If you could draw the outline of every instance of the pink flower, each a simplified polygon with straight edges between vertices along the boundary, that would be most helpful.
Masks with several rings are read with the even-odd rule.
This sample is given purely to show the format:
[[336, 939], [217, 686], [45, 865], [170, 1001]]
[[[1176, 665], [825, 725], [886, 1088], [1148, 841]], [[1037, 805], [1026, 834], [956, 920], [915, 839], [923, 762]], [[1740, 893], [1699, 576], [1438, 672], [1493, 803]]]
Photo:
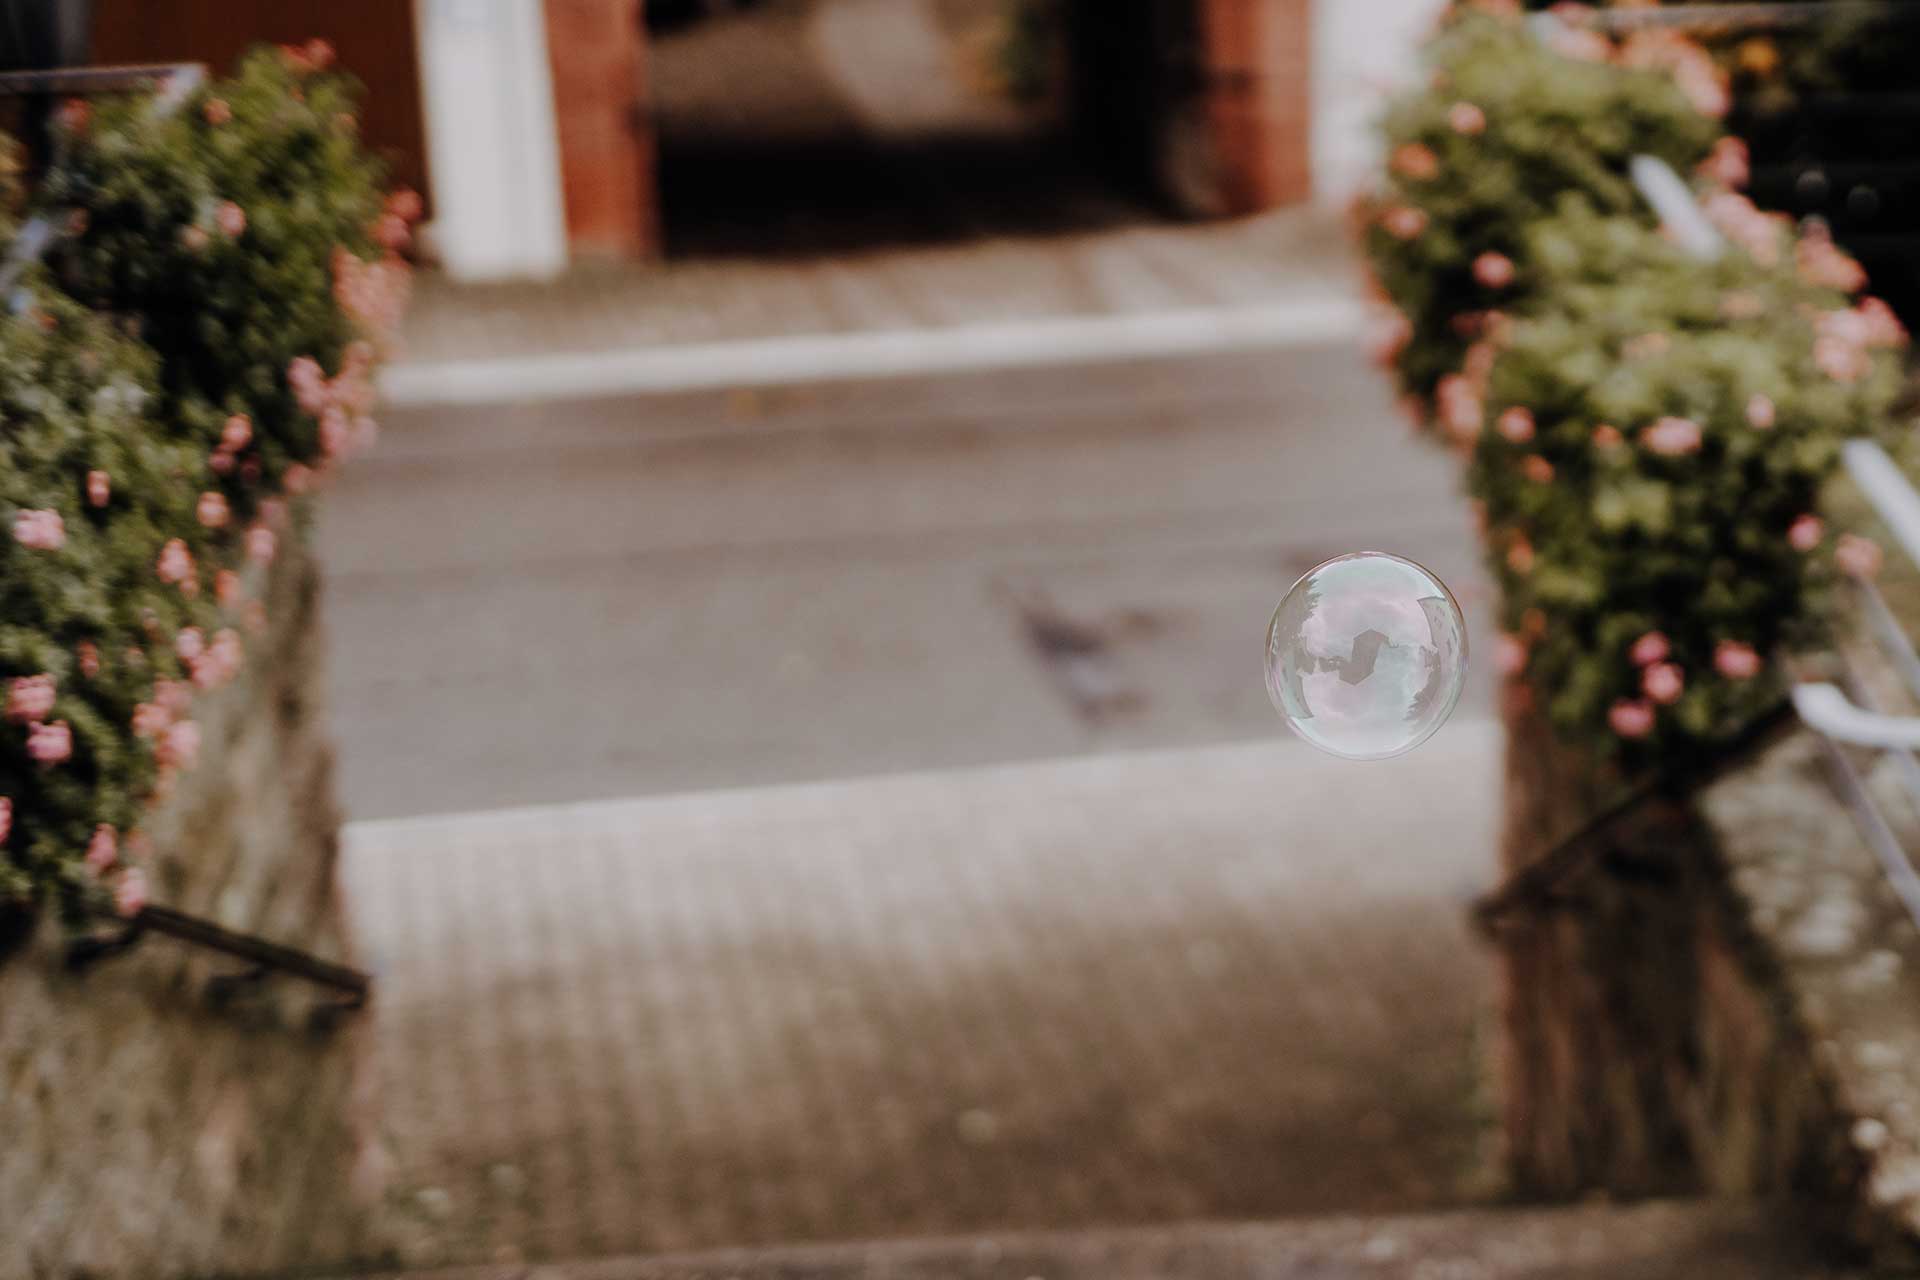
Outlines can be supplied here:
[[1643, 671], [1642, 682], [1643, 691], [1649, 699], [1660, 705], [1671, 705], [1680, 699], [1684, 690], [1684, 677], [1681, 669], [1676, 663], [1660, 662], [1649, 666]]
[[203, 526], [212, 529], [224, 527], [230, 519], [230, 506], [224, 495], [213, 491], [208, 491], [201, 494], [196, 505], [196, 517]]
[[335, 49], [329, 41], [317, 37], [309, 40], [303, 50], [308, 64], [313, 70], [324, 70], [335, 62]]
[[217, 674], [217, 682], [223, 683], [238, 674], [244, 664], [245, 656], [244, 645], [238, 632], [231, 628], [224, 628], [216, 632], [208, 651], [208, 657]]
[[1629, 700], [1623, 699], [1615, 702], [1609, 710], [1608, 721], [1611, 728], [1620, 738], [1633, 739], [1644, 737], [1653, 730], [1655, 719], [1654, 707], [1646, 700]]
[[114, 891], [115, 910], [123, 919], [138, 916], [148, 902], [149, 887], [146, 872], [138, 867], [128, 867], [122, 871]]
[[0, 843], [4, 843], [10, 835], [13, 811], [13, 807], [11, 799], [7, 797], [0, 797]]
[[375, 219], [370, 228], [370, 238], [387, 250], [397, 252], [406, 248], [412, 240], [412, 233], [406, 220], [393, 213], [384, 213]]
[[385, 201], [386, 210], [410, 223], [418, 221], [423, 213], [423, 201], [419, 194], [411, 188], [401, 187], [388, 194]]
[[301, 356], [293, 359], [289, 364], [287, 373], [288, 383], [303, 411], [316, 416], [325, 409], [330, 401], [326, 377], [319, 363], [310, 356]]
[[185, 662], [191, 663], [205, 651], [205, 643], [202, 631], [196, 627], [188, 627], [181, 630], [176, 638], [174, 646], [176, 654]]
[[1442, 427], [1456, 443], [1468, 443], [1478, 435], [1482, 424], [1483, 408], [1481, 400], [1468, 380], [1460, 375], [1455, 374], [1442, 377], [1436, 388], [1437, 408]]
[[1750, 425], [1756, 430], [1770, 430], [1776, 423], [1776, 407], [1770, 397], [1760, 393], [1756, 393], [1749, 397], [1746, 408], [1746, 416]]
[[1472, 270], [1475, 280], [1484, 287], [1492, 289], [1503, 289], [1513, 281], [1515, 274], [1514, 264], [1507, 256], [1496, 252], [1489, 251], [1481, 254], [1473, 261]]
[[158, 755], [164, 765], [190, 770], [196, 762], [201, 743], [200, 731], [194, 722], [183, 720], [171, 724], [162, 736]]
[[1837, 382], [1850, 383], [1865, 375], [1871, 369], [1871, 356], [1863, 346], [1855, 345], [1839, 337], [1830, 334], [1816, 338], [1813, 353], [1814, 364], [1823, 374]]
[[238, 238], [244, 233], [247, 223], [245, 212], [236, 202], [223, 200], [215, 209], [215, 225], [227, 238]]
[[1894, 348], [1905, 346], [1909, 338], [1905, 327], [1887, 304], [1877, 297], [1866, 297], [1857, 304], [1854, 312], [1861, 318], [1863, 339], [1868, 346]]
[[97, 645], [92, 641], [80, 641], [76, 647], [76, 656], [77, 664], [83, 676], [89, 679], [96, 677], [101, 669], [101, 661]]
[[262, 565], [270, 564], [277, 550], [277, 539], [272, 530], [261, 524], [254, 524], [245, 535], [247, 556], [255, 562]]
[[172, 719], [171, 713], [163, 706], [156, 702], [143, 702], [137, 704], [134, 710], [131, 726], [135, 735], [144, 739], [156, 738], [166, 731]]
[[1530, 573], [1535, 563], [1535, 553], [1529, 540], [1522, 536], [1516, 536], [1508, 549], [1506, 560], [1509, 569], [1515, 573], [1523, 576]]
[[215, 126], [223, 126], [232, 120], [232, 111], [230, 106], [224, 99], [211, 98], [203, 105], [203, 115], [208, 124]]
[[223, 569], [216, 573], [214, 583], [215, 598], [222, 607], [230, 608], [237, 603], [241, 595], [242, 586], [240, 576], [232, 570]]
[[1531, 411], [1524, 407], [1514, 406], [1503, 411], [1496, 420], [1496, 429], [1503, 438], [1514, 444], [1524, 444], [1532, 440], [1535, 434], [1535, 421]]
[[1456, 102], [1449, 110], [1448, 119], [1450, 127], [1457, 133], [1467, 136], [1477, 135], [1483, 132], [1486, 126], [1486, 118], [1481, 108], [1469, 102]]
[[297, 495], [307, 492], [311, 486], [313, 475], [311, 469], [302, 464], [295, 463], [288, 466], [282, 476], [282, 485], [288, 493]]
[[1819, 545], [1824, 536], [1824, 523], [1816, 516], [1809, 513], [1801, 515], [1792, 522], [1787, 533], [1787, 540], [1792, 548], [1801, 552], [1809, 552]]
[[1750, 159], [1748, 146], [1741, 138], [1723, 135], [1715, 144], [1707, 157], [1696, 169], [1707, 180], [1732, 188], [1745, 188], [1750, 178]]
[[168, 711], [171, 716], [177, 717], [184, 714], [190, 706], [192, 699], [192, 689], [186, 682], [162, 679], [156, 681], [153, 701]]
[[1725, 79], [1711, 55], [1698, 43], [1672, 30], [1648, 28], [1631, 33], [1622, 46], [1621, 63], [1632, 68], [1662, 70], [1671, 74], [1675, 84], [1699, 113], [1714, 118], [1724, 117], [1730, 106], [1730, 93]]
[[1745, 251], [1760, 265], [1771, 267], [1779, 262], [1783, 237], [1789, 222], [1784, 216], [1762, 212], [1748, 198], [1733, 191], [1717, 191], [1702, 200], [1702, 209], [1716, 228]]
[[1519, 636], [1503, 633], [1496, 637], [1495, 654], [1495, 669], [1503, 676], [1510, 677], [1518, 675], [1526, 666], [1529, 654], [1526, 642]]
[[59, 513], [52, 509], [43, 510], [29, 509], [16, 512], [13, 528], [14, 537], [22, 545], [31, 549], [52, 551], [61, 549], [65, 543], [64, 523]]
[[28, 756], [43, 767], [59, 764], [71, 758], [72, 752], [72, 734], [67, 722], [63, 720], [50, 723], [36, 723], [29, 726], [27, 748]]
[[220, 447], [230, 452], [237, 452], [245, 447], [251, 440], [253, 432], [250, 418], [245, 413], [237, 413], [227, 418], [222, 428]]
[[118, 843], [115, 828], [109, 824], [102, 823], [97, 825], [89, 842], [84, 858], [86, 866], [98, 876], [112, 866], [118, 859]]
[[208, 466], [215, 473], [219, 475], [225, 475], [230, 473], [235, 465], [235, 459], [233, 455], [223, 449], [217, 449], [209, 455]]
[[190, 252], [197, 254], [205, 249], [211, 240], [204, 228], [191, 224], [182, 227], [179, 236], [181, 246]]
[[1635, 641], [1629, 651], [1630, 660], [1634, 665], [1642, 667], [1662, 662], [1670, 655], [1670, 644], [1664, 634], [1658, 631], [1651, 631], [1644, 634]]
[[1391, 236], [1404, 241], [1410, 241], [1421, 235], [1429, 224], [1426, 212], [1411, 206], [1399, 205], [1386, 210], [1381, 218], [1381, 224]]
[[1698, 452], [1702, 443], [1702, 430], [1698, 424], [1688, 419], [1670, 416], [1661, 418], [1641, 433], [1641, 443], [1653, 453], [1663, 456], [1680, 456]]
[[1715, 669], [1724, 677], [1734, 680], [1746, 680], [1758, 675], [1762, 667], [1762, 658], [1749, 644], [1733, 641], [1722, 641], [1716, 648], [1714, 658]]
[[1855, 293], [1867, 284], [1867, 276], [1860, 264], [1833, 242], [1828, 234], [1823, 231], [1809, 233], [1801, 238], [1795, 249], [1796, 268], [1802, 281], [1815, 287], [1835, 289], [1845, 293]]
[[156, 564], [156, 572], [161, 581], [171, 584], [178, 584], [189, 580], [195, 571], [191, 554], [182, 539], [174, 538], [165, 543]]
[[1606, 36], [1594, 30], [1566, 25], [1562, 22], [1549, 30], [1547, 45], [1560, 56], [1579, 61], [1600, 63], [1610, 61], [1614, 52], [1614, 46]]
[[58, 126], [69, 133], [79, 133], [87, 128], [91, 119], [91, 105], [83, 99], [71, 98], [63, 102], [55, 112], [55, 119]]
[[31, 676], [15, 677], [9, 683], [5, 715], [7, 719], [24, 723], [40, 722], [52, 712], [56, 699], [56, 680], [50, 673]]
[[1396, 148], [1391, 157], [1390, 165], [1393, 171], [1416, 181], [1430, 180], [1439, 173], [1439, 159], [1432, 149], [1421, 143], [1406, 143]]
[[1539, 484], [1551, 483], [1555, 473], [1553, 466], [1548, 460], [1537, 454], [1532, 454], [1523, 459], [1521, 466], [1523, 474], [1529, 481]]
[[1883, 553], [1879, 544], [1871, 539], [1851, 534], [1843, 534], [1838, 541], [1835, 551], [1836, 564], [1844, 572], [1856, 578], [1871, 579], [1878, 575], [1883, 563]]
[[1368, 341], [1369, 356], [1375, 364], [1383, 368], [1389, 366], [1398, 356], [1412, 336], [1412, 325], [1403, 313], [1396, 309], [1386, 311], [1375, 325]]
[[350, 420], [344, 410], [337, 406], [330, 406], [319, 415], [319, 433], [322, 450], [330, 458], [339, 458], [349, 451], [352, 436]]
[[97, 508], [106, 506], [110, 500], [111, 484], [109, 474], [103, 470], [90, 470], [86, 477], [86, 494], [91, 505]]
[[1608, 424], [1603, 423], [1595, 426], [1592, 433], [1592, 442], [1598, 449], [1612, 449], [1623, 443], [1623, 437], [1618, 429]]

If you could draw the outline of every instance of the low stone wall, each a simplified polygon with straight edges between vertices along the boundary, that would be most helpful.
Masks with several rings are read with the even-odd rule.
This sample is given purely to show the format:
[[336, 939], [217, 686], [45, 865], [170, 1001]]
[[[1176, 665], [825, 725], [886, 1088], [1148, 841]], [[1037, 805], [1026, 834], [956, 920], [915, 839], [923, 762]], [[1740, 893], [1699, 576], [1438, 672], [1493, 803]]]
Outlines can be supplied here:
[[[1829, 782], [1825, 749], [1816, 737], [1796, 729], [1694, 796], [1651, 801], [1616, 825], [1550, 899], [1507, 917], [1497, 931], [1504, 972], [1502, 1080], [1510, 1171], [1522, 1194], [1563, 1198], [1599, 1190], [1627, 1197], [1695, 1191], [1774, 1199], [1846, 1254], [1906, 1269], [1920, 1264], [1920, 938]], [[1528, 865], [1577, 823], [1606, 787], [1554, 743], [1538, 717], [1510, 708], [1509, 810], [1503, 860], [1509, 871]], [[1914, 812], [1894, 786], [1887, 761], [1873, 776], [1889, 814]]]
[[[161, 1276], [259, 1271], [374, 1254], [379, 1246], [369, 1209], [379, 1200], [377, 1151], [362, 1134], [362, 1019], [350, 1018], [329, 1034], [308, 1028], [307, 1012], [323, 992], [280, 978], [217, 1010], [204, 996], [205, 978], [245, 967], [157, 935], [79, 975], [62, 964], [67, 935], [57, 920], [43, 919], [15, 930], [0, 965], [0, 1280], [66, 1276]], [[319, 574], [297, 537], [289, 536], [264, 585], [270, 628], [252, 643], [245, 675], [195, 708], [205, 736], [201, 761], [154, 821], [154, 900], [335, 959], [349, 956], [335, 880], [336, 830], [332, 753], [323, 716]]]

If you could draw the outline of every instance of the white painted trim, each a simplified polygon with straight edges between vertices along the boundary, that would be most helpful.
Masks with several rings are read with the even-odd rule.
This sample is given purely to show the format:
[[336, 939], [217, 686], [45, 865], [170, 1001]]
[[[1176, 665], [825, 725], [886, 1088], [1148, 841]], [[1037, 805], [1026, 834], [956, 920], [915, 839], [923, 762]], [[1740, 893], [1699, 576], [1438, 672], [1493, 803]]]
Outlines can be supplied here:
[[474, 405], [533, 400], [560, 400], [997, 370], [1060, 364], [1091, 364], [1158, 357], [1354, 341], [1362, 335], [1368, 314], [1364, 302], [1342, 296], [1291, 303], [1031, 320], [1014, 323], [649, 346], [615, 351], [401, 364], [385, 370], [380, 386], [392, 406]]
[[567, 243], [551, 73], [542, 0], [416, 0], [419, 67], [435, 208], [435, 247], [448, 274], [459, 281], [552, 277], [567, 265]]

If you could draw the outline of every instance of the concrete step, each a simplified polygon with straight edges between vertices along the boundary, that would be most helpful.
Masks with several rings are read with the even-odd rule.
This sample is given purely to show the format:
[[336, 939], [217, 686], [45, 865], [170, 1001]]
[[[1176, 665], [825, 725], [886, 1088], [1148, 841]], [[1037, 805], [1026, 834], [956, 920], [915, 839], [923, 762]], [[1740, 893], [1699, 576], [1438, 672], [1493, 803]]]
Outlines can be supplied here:
[[1699, 1203], [1658, 1203], [1629, 1207], [1596, 1206], [1546, 1210], [1482, 1210], [1409, 1217], [1353, 1217], [1266, 1223], [963, 1238], [728, 1252], [679, 1257], [615, 1259], [541, 1266], [500, 1265], [411, 1276], [406, 1280], [1024, 1280], [1566, 1280], [1835, 1280], [1845, 1274], [1813, 1260], [1773, 1217], [1751, 1208]]
[[1501, 735], [1489, 722], [1461, 722], [1402, 759], [1359, 766], [1283, 741], [351, 825], [342, 862], [355, 927], [378, 976], [374, 1044], [409, 1264], [671, 1252], [740, 1245], [1435, 1208], [1483, 1195], [1483, 1019], [1492, 993], [1486, 958], [1466, 932], [1464, 905], [1490, 878]]

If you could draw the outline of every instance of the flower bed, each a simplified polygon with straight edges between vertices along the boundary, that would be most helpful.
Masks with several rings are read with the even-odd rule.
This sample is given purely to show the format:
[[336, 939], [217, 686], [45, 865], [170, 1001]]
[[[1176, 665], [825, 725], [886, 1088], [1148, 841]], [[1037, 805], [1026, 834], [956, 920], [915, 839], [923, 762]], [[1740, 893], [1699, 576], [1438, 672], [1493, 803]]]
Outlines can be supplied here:
[[198, 755], [194, 698], [231, 681], [267, 620], [257, 586], [289, 529], [286, 495], [306, 492], [373, 436], [373, 372], [391, 341], [408, 279], [402, 249], [418, 198], [380, 193], [378, 169], [356, 141], [351, 84], [326, 69], [332, 53], [321, 44], [252, 54], [233, 79], [207, 84], [171, 114], [144, 98], [63, 107], [54, 127], [63, 162], [35, 196], [68, 233], [26, 285], [26, 305], [0, 324], [0, 518], [13, 535], [0, 541], [0, 681], [5, 693], [0, 744], [0, 902], [54, 902], [72, 913], [108, 902], [132, 914], [146, 897], [144, 817]]
[[[1600, 761], [1673, 762], [1731, 734], [1780, 693], [1773, 653], [1817, 618], [1811, 603], [1840, 556], [1857, 571], [1871, 569], [1872, 548], [1827, 538], [1816, 499], [1846, 437], [1880, 430], [1899, 385], [1900, 325], [1881, 303], [1852, 299], [1865, 283], [1859, 268], [1820, 233], [1799, 235], [1737, 194], [1746, 172], [1740, 142], [1714, 136], [1728, 96], [1706, 52], [1667, 32], [1643, 32], [1618, 43], [1581, 24], [1578, 6], [1558, 6], [1567, 23], [1543, 42], [1511, 15], [1458, 7], [1443, 20], [1429, 49], [1434, 75], [1386, 115], [1390, 163], [1380, 196], [1363, 206], [1366, 245], [1389, 312], [1380, 349], [1422, 422], [1472, 458], [1467, 475], [1503, 599], [1498, 662], [1571, 745]], [[1634, 155], [1651, 154], [1694, 176], [1706, 211], [1731, 245], [1714, 263], [1695, 261], [1662, 238], [1626, 170]]]

